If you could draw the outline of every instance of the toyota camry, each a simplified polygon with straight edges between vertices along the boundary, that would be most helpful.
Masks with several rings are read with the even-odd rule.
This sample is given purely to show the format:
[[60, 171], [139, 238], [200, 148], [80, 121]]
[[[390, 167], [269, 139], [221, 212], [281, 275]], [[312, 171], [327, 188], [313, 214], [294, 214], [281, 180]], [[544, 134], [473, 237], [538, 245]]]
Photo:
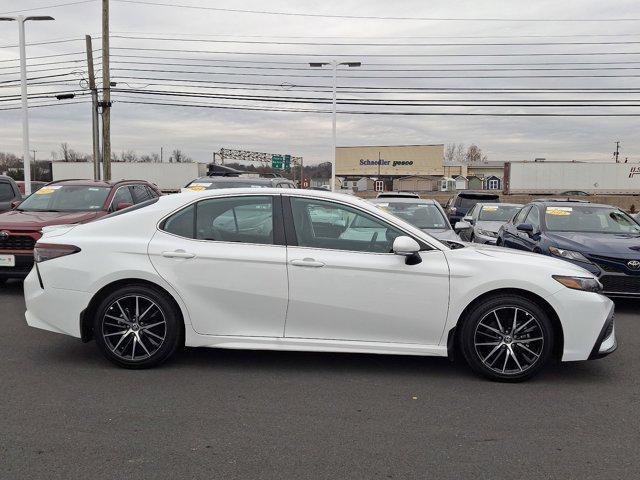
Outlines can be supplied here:
[[462, 357], [474, 371], [496, 381], [520, 381], [535, 375], [551, 360], [574, 361], [603, 357], [617, 348], [613, 318], [613, 302], [599, 293], [601, 285], [592, 273], [562, 260], [494, 247], [472, 246], [452, 250], [422, 230], [358, 198], [325, 192], [289, 189], [220, 189], [165, 196], [85, 224], [47, 227], [35, 247], [35, 265], [24, 283], [28, 325], [95, 342], [107, 359], [124, 368], [152, 367], [170, 358], [180, 346], [249, 349], [342, 352]]

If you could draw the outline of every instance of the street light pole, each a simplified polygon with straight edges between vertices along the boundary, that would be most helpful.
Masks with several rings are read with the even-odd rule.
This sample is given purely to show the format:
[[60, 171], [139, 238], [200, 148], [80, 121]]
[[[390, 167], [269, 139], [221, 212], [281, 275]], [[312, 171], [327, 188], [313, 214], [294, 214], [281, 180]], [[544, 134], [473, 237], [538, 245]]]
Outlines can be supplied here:
[[23, 164], [25, 192], [27, 196], [31, 194], [31, 182], [29, 138], [28, 111], [27, 86], [26, 63], [25, 22], [30, 20], [37, 21], [54, 20], [54, 18], [49, 16], [18, 16], [16, 17], [0, 17], [0, 21], [17, 21], [19, 30], [20, 71], [21, 77], [21, 91], [22, 113], [23, 149]]
[[320, 68], [326, 66], [331, 66], [333, 71], [332, 80], [332, 142], [333, 156], [331, 172], [331, 184], [330, 182], [331, 191], [335, 191], [336, 175], [336, 159], [337, 137], [337, 80], [338, 66], [344, 65], [352, 68], [361, 66], [361, 62], [337, 62], [335, 59], [330, 62], [319, 62], [309, 63], [310, 67]]

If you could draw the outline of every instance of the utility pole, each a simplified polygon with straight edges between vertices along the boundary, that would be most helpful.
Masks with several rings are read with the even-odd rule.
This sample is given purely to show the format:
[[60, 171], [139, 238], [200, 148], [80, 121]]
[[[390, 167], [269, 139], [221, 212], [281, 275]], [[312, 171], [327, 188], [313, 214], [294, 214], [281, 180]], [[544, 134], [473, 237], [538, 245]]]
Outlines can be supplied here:
[[109, 0], [102, 0], [103, 9], [102, 10], [102, 56], [103, 92], [102, 113], [103, 127], [102, 131], [103, 135], [103, 180], [111, 180], [111, 150], [110, 127], [110, 110], [111, 106], [110, 95], [110, 75], [109, 52]]
[[618, 141], [616, 141], [616, 149], [614, 153], [615, 162], [618, 163], [619, 163], [619, 152], [620, 142]]
[[96, 86], [95, 77], [93, 58], [92, 39], [90, 35], [85, 35], [86, 45], [87, 62], [89, 79], [89, 87], [91, 92], [92, 104], [92, 128], [93, 150], [94, 180], [100, 180], [100, 158], [99, 135], [98, 99], [98, 94]]
[[160, 150], [160, 163], [163, 163], [163, 148], [161, 145]]

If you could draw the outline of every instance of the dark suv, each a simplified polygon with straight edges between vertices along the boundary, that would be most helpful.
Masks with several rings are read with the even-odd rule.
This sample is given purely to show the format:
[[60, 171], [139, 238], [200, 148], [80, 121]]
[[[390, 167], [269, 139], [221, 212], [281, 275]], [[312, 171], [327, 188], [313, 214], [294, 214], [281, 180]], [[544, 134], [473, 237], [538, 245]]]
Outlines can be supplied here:
[[577, 201], [543, 200], [530, 203], [517, 213], [510, 222], [506, 223], [499, 232], [498, 245], [556, 257], [574, 263], [598, 276], [604, 288], [604, 294], [615, 297], [619, 296], [640, 297], [640, 224], [625, 212], [616, 207]]
[[42, 234], [42, 229], [47, 226], [86, 223], [119, 210], [159, 197], [161, 194], [155, 185], [145, 181], [124, 181], [65, 180], [47, 184], [28, 197], [13, 210], [0, 214], [0, 282], [10, 278], [24, 278], [33, 266], [33, 247]]
[[0, 175], [0, 213], [11, 209], [13, 203], [21, 200], [22, 198], [19, 188], [17, 184], [11, 177]]
[[500, 198], [498, 194], [494, 193], [470, 192], [460, 192], [449, 199], [445, 206], [445, 210], [452, 226], [455, 228], [455, 224], [461, 220], [477, 203], [500, 203]]

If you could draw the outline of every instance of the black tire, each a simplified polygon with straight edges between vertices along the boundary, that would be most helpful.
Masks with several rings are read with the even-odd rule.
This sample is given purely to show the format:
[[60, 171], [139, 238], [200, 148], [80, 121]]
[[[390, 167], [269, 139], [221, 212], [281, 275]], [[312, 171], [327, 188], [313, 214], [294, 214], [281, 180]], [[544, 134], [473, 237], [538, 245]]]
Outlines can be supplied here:
[[[106, 296], [99, 304], [93, 321], [94, 337], [99, 348], [106, 358], [117, 365], [125, 368], [138, 369], [155, 367], [169, 358], [180, 345], [182, 326], [181, 314], [175, 304], [166, 298], [166, 294], [148, 286], [134, 284], [119, 289]], [[135, 312], [136, 301], [139, 305], [137, 318]], [[148, 313], [143, 311], [150, 307]]]
[[[538, 373], [550, 359], [553, 349], [554, 336], [552, 323], [545, 311], [537, 304], [521, 296], [508, 294], [487, 298], [474, 306], [462, 322], [459, 338], [459, 344], [463, 355], [469, 366], [477, 373], [494, 381], [509, 382], [519, 382], [530, 378]], [[513, 323], [516, 325], [514, 334]]]

